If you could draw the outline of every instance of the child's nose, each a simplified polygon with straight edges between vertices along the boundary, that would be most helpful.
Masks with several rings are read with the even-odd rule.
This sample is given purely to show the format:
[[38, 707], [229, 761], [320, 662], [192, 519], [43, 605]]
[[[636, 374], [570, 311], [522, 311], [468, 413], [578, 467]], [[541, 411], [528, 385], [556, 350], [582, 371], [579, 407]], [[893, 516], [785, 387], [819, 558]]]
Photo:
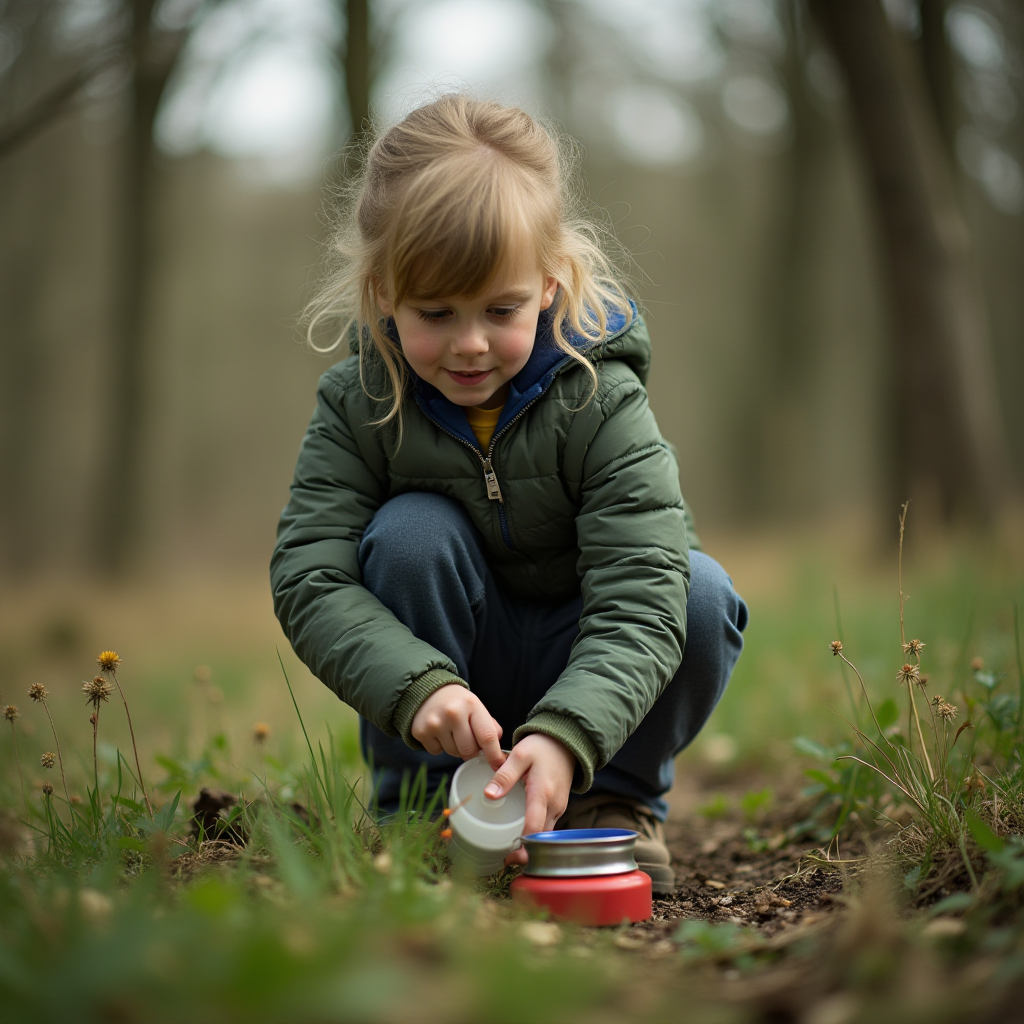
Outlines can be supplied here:
[[476, 324], [470, 324], [457, 332], [452, 342], [452, 350], [460, 355], [467, 356], [482, 354], [488, 350], [488, 345], [485, 333], [481, 326]]

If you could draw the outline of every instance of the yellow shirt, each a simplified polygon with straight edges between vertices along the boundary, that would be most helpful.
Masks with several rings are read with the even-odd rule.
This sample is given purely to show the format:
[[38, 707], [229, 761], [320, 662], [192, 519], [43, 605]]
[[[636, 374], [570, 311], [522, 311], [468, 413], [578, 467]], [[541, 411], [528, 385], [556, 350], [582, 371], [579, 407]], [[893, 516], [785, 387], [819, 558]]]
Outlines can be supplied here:
[[493, 435], [501, 414], [503, 406], [499, 406], [491, 409], [472, 407], [465, 407], [466, 415], [470, 426], [483, 449], [486, 451]]

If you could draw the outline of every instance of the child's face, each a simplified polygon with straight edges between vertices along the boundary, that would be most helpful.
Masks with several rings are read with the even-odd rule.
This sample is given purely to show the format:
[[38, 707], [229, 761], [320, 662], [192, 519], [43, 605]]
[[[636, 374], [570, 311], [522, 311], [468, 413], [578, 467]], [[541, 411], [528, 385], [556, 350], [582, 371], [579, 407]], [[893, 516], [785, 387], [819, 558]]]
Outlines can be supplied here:
[[394, 318], [403, 353], [412, 370], [457, 405], [502, 405], [507, 394], [507, 382], [526, 365], [534, 344], [539, 313], [552, 305], [558, 285], [554, 278], [543, 276], [540, 269], [509, 268], [502, 272], [478, 295], [429, 298], [406, 297], [395, 309], [381, 301], [382, 312]]

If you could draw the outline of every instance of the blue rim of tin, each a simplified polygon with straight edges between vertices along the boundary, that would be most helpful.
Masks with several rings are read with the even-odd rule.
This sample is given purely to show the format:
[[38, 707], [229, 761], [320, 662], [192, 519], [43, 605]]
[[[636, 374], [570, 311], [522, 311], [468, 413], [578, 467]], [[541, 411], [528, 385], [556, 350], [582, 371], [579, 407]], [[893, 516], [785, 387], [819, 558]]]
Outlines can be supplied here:
[[608, 828], [595, 828], [593, 829], [572, 829], [552, 831], [544, 831], [524, 835], [522, 839], [531, 841], [551, 843], [584, 842], [589, 841], [620, 841], [639, 835], [635, 831], [626, 829]]

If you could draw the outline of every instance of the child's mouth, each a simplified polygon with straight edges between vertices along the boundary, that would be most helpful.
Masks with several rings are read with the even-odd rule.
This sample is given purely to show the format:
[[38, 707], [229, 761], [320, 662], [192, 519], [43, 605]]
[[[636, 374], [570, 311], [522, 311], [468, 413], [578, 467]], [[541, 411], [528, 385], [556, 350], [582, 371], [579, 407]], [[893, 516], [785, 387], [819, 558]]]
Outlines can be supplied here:
[[453, 381], [461, 385], [469, 386], [478, 384], [482, 382], [493, 372], [489, 369], [485, 370], [479, 370], [461, 371], [448, 369], [446, 371]]

